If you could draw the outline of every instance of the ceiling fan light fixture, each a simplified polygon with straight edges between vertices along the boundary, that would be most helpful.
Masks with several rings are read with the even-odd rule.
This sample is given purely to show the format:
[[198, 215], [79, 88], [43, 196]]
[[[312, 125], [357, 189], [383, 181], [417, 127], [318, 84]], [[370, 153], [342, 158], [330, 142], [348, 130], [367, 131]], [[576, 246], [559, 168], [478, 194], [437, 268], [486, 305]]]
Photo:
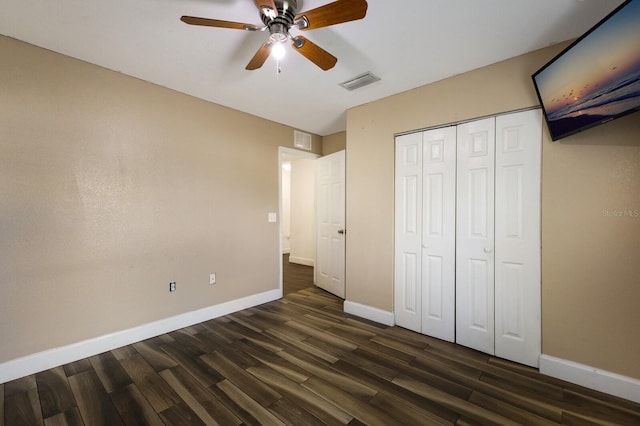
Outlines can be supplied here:
[[277, 60], [281, 60], [285, 55], [285, 49], [283, 43], [279, 42], [278, 43], [274, 43], [274, 44], [271, 49], [271, 55]]
[[288, 35], [287, 34], [279, 33], [272, 33], [269, 38], [271, 42], [281, 44], [287, 41], [288, 37]]
[[269, 25], [270, 36], [269, 37], [270, 41], [274, 43], [283, 43], [287, 41], [288, 37], [288, 30], [287, 26], [281, 23], [276, 22]]

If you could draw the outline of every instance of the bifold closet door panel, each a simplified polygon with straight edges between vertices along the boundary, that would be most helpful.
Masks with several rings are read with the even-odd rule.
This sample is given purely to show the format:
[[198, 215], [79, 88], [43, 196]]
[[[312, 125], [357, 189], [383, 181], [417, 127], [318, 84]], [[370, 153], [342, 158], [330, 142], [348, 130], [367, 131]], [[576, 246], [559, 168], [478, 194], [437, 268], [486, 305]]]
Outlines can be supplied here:
[[394, 271], [394, 308], [396, 325], [421, 333], [422, 303], [421, 277], [422, 227], [422, 133], [416, 133], [396, 137], [395, 178], [395, 248]]
[[447, 127], [423, 132], [423, 192], [422, 227], [422, 334], [453, 342], [455, 338], [455, 239], [456, 226], [455, 222], [456, 184], [456, 127]]
[[540, 236], [540, 208], [542, 118], [539, 109], [496, 117], [496, 147], [495, 275], [495, 355], [537, 368], [541, 351]]
[[457, 184], [456, 259], [456, 343], [490, 354], [494, 354], [494, 232], [495, 118], [489, 118], [459, 125], [457, 132]]

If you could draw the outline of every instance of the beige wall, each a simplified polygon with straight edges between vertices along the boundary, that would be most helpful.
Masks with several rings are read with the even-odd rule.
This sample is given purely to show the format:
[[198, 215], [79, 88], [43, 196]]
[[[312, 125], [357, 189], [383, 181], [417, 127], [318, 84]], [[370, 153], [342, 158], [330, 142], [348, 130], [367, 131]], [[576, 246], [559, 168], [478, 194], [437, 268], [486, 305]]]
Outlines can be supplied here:
[[298, 158], [291, 161], [291, 191], [290, 216], [291, 220], [290, 235], [290, 262], [311, 266], [315, 265], [316, 252], [315, 187], [316, 159]]
[[638, 337], [640, 289], [640, 112], [545, 146], [543, 161], [542, 261], [543, 297], [543, 349], [545, 353], [640, 379], [640, 341]]
[[346, 149], [346, 132], [343, 131], [322, 137], [322, 142], [323, 146], [322, 155], [325, 156]]
[[[224, 302], [278, 288], [278, 225], [267, 221], [268, 212], [278, 212], [278, 145], [293, 147], [293, 129], [197, 99], [10, 39], [0, 36], [0, 145], [0, 362], [128, 328]], [[217, 286], [208, 286], [209, 272], [217, 272]], [[177, 293], [168, 293], [168, 282], [177, 281]], [[313, 136], [317, 154], [321, 152], [321, 137]]]
[[[640, 348], [640, 340], [635, 337], [640, 319], [640, 310], [635, 306], [640, 298], [640, 217], [603, 217], [602, 210], [640, 210], [640, 120], [636, 114], [557, 142], [551, 143], [545, 128], [543, 144], [542, 281], [543, 353], [640, 379], [640, 364], [636, 361]], [[346, 265], [347, 300], [388, 311], [393, 311], [394, 134], [530, 107], [538, 104], [530, 75], [565, 46], [554, 46], [349, 110], [347, 114], [347, 226], [349, 230]]]

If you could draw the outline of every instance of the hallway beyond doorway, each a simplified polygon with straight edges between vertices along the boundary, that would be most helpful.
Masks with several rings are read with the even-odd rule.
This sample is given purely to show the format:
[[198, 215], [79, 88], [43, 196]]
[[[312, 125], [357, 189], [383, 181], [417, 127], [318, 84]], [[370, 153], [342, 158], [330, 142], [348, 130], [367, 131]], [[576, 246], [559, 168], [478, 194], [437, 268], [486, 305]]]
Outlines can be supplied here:
[[283, 278], [283, 296], [301, 290], [311, 287], [314, 287], [313, 280], [313, 275], [314, 271], [312, 267], [289, 262], [289, 254], [283, 254], [282, 258]]

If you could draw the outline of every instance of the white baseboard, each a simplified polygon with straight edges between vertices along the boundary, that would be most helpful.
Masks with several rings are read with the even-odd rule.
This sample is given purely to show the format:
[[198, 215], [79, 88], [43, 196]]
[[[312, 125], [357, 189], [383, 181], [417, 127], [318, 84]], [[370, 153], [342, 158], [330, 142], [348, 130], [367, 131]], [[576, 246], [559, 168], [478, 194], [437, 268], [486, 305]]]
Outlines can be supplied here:
[[610, 372], [574, 362], [543, 354], [540, 358], [540, 373], [563, 380], [605, 393], [640, 403], [640, 380]]
[[0, 383], [5, 383], [9, 381], [92, 356], [169, 332], [265, 303], [282, 298], [282, 289], [277, 289], [208, 307], [121, 331], [33, 354], [5, 362], [0, 364]]
[[289, 261], [290, 263], [294, 263], [303, 265], [308, 266], [315, 266], [315, 262], [314, 259], [310, 259], [292, 256], [290, 254]]
[[345, 300], [343, 306], [344, 312], [354, 315], [379, 323], [390, 326], [395, 325], [395, 317], [393, 313], [370, 306], [348, 301]]

